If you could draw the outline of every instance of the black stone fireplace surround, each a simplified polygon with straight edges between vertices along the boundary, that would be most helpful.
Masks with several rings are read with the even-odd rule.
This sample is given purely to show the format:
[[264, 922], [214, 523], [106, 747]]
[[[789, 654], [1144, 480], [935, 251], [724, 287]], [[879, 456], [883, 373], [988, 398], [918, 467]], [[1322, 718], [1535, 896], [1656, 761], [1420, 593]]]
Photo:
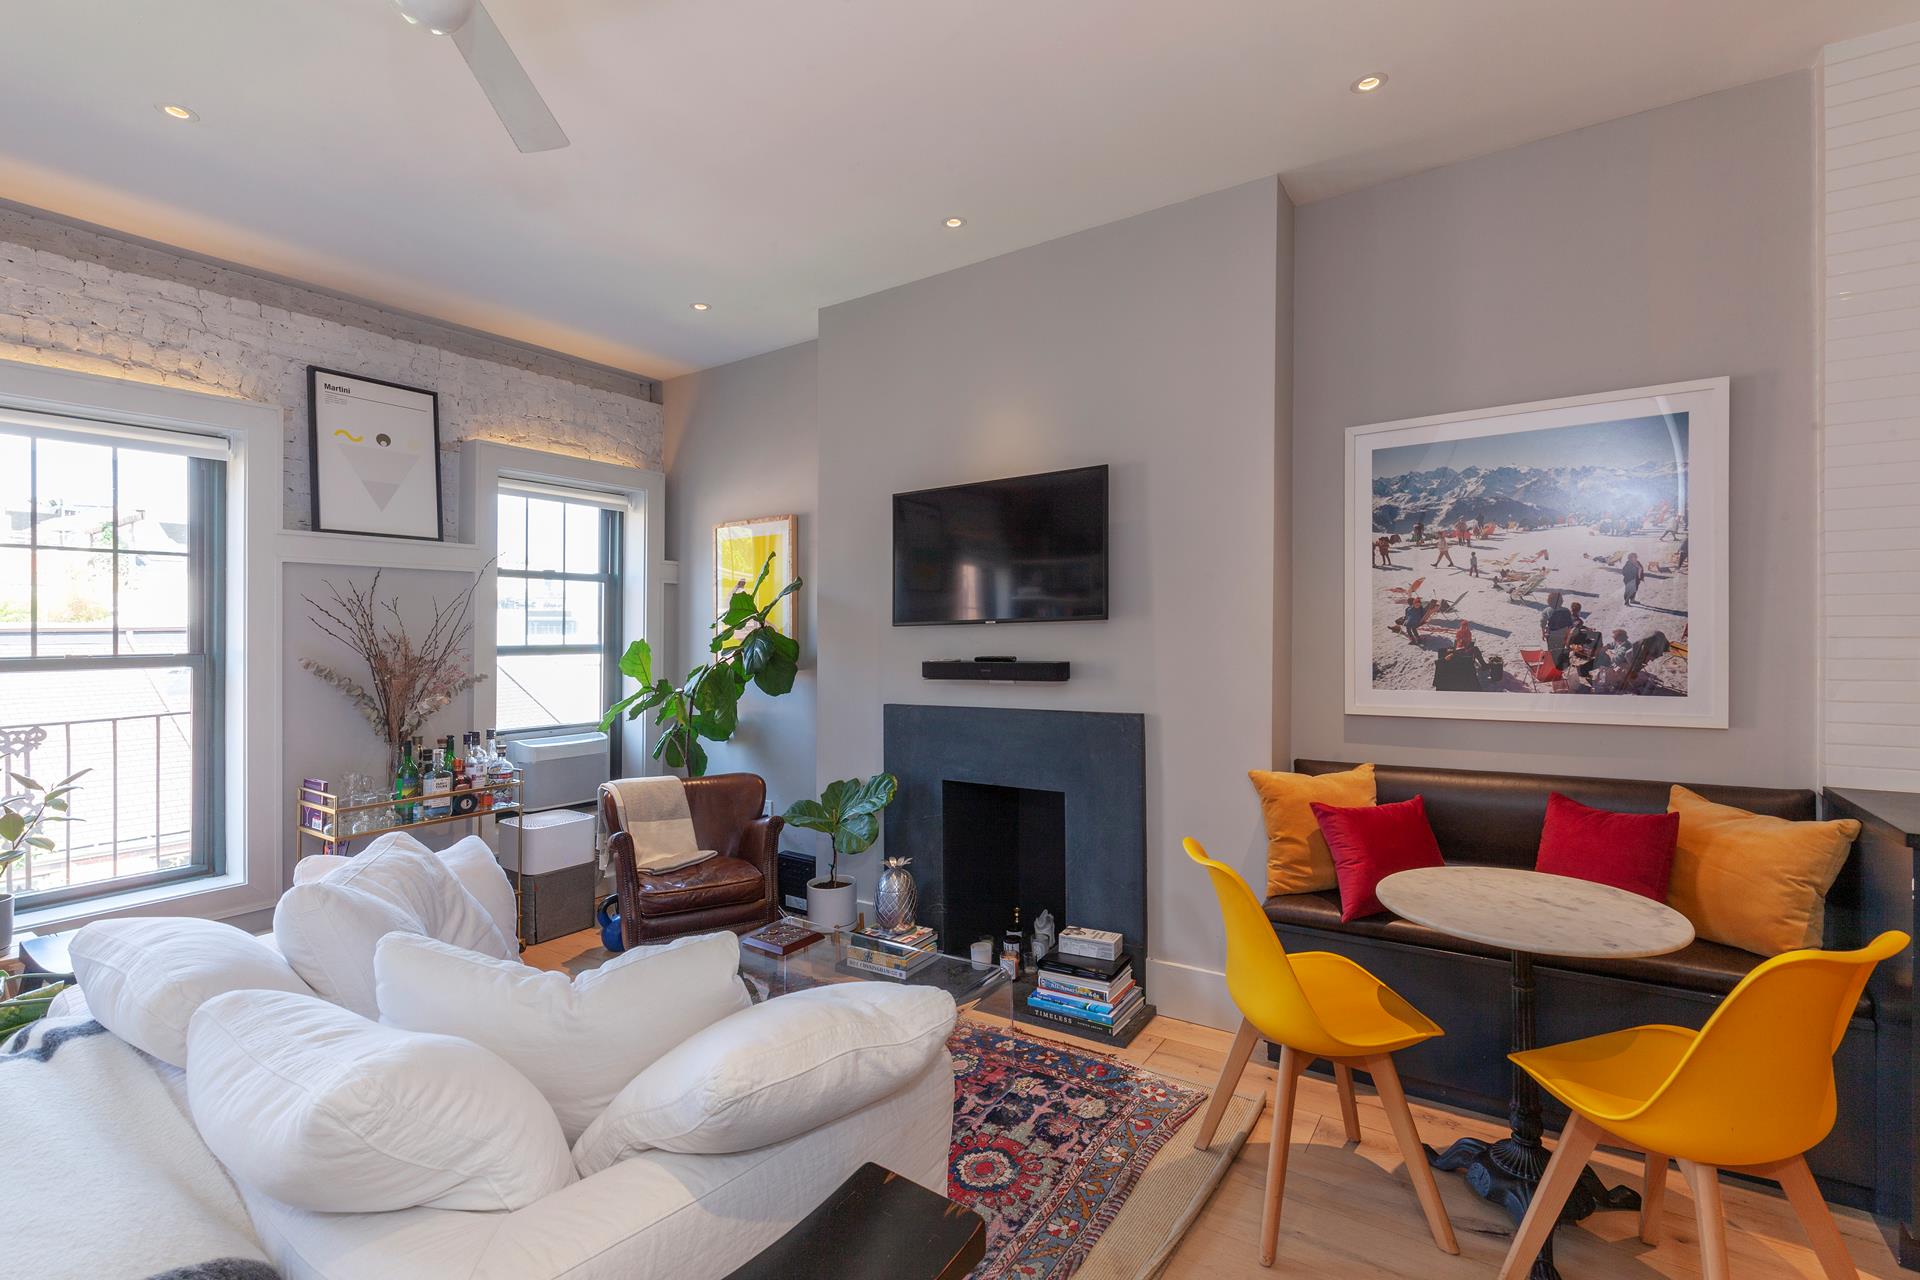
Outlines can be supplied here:
[[1070, 923], [1121, 932], [1143, 978], [1147, 944], [1144, 715], [1134, 714], [891, 704], [884, 707], [884, 768], [899, 779], [898, 795], [884, 817], [887, 854], [911, 856], [920, 895], [919, 919], [938, 931], [941, 949], [960, 956], [980, 936], [1000, 937], [1009, 926], [1016, 903], [1028, 930], [1042, 905], [1051, 909], [1060, 928]]

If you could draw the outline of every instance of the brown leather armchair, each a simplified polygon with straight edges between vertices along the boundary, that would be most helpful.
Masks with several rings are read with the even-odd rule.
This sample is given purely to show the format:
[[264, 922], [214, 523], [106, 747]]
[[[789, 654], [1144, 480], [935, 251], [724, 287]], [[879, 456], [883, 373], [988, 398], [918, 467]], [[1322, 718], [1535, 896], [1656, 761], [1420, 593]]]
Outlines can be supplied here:
[[637, 870], [631, 839], [618, 820], [611, 797], [603, 790], [600, 801], [621, 909], [623, 941], [629, 947], [692, 933], [730, 929], [743, 934], [774, 920], [777, 885], [777, 842], [785, 821], [779, 816], [763, 817], [767, 784], [758, 774], [732, 773], [686, 780], [685, 793], [699, 848], [718, 850], [718, 856], [681, 870], [658, 873]]

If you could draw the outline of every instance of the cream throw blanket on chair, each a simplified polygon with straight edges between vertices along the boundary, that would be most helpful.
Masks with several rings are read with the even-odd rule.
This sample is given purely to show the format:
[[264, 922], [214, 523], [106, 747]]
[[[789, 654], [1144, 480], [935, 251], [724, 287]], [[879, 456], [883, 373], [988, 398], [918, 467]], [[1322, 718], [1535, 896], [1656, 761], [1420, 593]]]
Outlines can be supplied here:
[[644, 872], [666, 872], [684, 869], [716, 856], [716, 850], [699, 850], [682, 780], [672, 776], [614, 780], [602, 785], [611, 796], [620, 825], [632, 839], [637, 869]]

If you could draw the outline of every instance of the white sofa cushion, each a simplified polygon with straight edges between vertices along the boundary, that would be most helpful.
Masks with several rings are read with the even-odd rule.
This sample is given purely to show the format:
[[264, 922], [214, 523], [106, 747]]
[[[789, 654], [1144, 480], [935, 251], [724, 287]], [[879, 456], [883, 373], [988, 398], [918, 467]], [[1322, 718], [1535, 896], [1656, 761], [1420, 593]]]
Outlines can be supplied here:
[[576, 1139], [638, 1073], [693, 1034], [751, 1004], [738, 972], [740, 948], [736, 934], [724, 932], [680, 938], [663, 945], [636, 948], [576, 978], [486, 956], [416, 935], [393, 933], [380, 940], [374, 957], [380, 1022], [410, 1030], [460, 1036], [497, 1054], [538, 1087], [553, 1108], [569, 1141]]
[[737, 1013], [688, 1038], [633, 1079], [574, 1146], [575, 1163], [584, 1177], [650, 1148], [694, 1154], [745, 1151], [786, 1140], [889, 1096], [940, 1056], [957, 1017], [954, 1001], [946, 992], [932, 988], [863, 982], [828, 986], [789, 994]]
[[395, 931], [421, 934], [503, 959], [517, 957], [518, 947], [511, 934], [503, 935], [486, 909], [462, 886], [443, 860], [412, 841], [376, 841], [370, 848], [316, 880], [290, 887], [276, 906], [273, 933], [285, 959], [317, 994], [368, 1018], [377, 1018], [373, 965], [375, 947], [381, 937]]
[[466, 1040], [387, 1028], [313, 997], [280, 992], [239, 991], [203, 1003], [190, 1023], [187, 1079], [190, 1110], [203, 1138], [237, 1179], [288, 1205], [324, 1212], [381, 1212], [421, 1205], [467, 1210], [510, 1210], [533, 1203], [575, 1180], [568, 1148], [552, 1109], [528, 1081], [494, 1055]]
[[[487, 912], [502, 935], [510, 939], [517, 938], [516, 902], [512, 884], [485, 840], [477, 835], [469, 835], [440, 850], [432, 851], [408, 832], [393, 832], [376, 838], [362, 854], [371, 853], [389, 844], [398, 844], [424, 852], [434, 852], [460, 883]], [[310, 883], [350, 864], [352, 858], [334, 855], [310, 855], [295, 862], [293, 884]]]
[[311, 995], [312, 991], [280, 955], [233, 925], [188, 917], [150, 917], [96, 921], [81, 928], [71, 940], [70, 954], [76, 978], [94, 1018], [124, 1041], [173, 1066], [186, 1065], [188, 1024], [193, 1014], [206, 1000], [233, 990], [260, 989]]

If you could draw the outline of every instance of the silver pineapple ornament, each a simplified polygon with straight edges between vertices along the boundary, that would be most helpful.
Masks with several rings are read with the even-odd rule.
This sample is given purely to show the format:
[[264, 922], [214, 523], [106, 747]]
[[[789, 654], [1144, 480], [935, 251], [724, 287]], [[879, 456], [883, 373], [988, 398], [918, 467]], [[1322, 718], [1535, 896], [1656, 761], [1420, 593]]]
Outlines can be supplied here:
[[905, 856], [887, 856], [879, 879], [875, 899], [875, 912], [880, 928], [890, 932], [902, 932], [914, 928], [917, 903], [917, 886], [912, 874], [906, 869], [913, 859]]

